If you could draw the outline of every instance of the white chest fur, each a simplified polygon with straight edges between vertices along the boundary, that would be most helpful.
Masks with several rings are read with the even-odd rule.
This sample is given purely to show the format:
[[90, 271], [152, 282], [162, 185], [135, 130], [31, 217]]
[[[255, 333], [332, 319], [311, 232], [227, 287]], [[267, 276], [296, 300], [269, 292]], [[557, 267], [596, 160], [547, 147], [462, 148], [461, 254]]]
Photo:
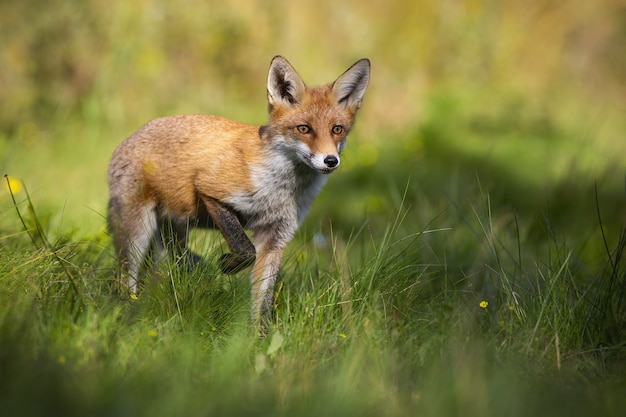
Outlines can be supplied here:
[[225, 201], [248, 222], [244, 226], [253, 230], [265, 227], [276, 227], [285, 228], [284, 232], [292, 235], [306, 215], [311, 204], [325, 183], [327, 176], [318, 172], [303, 164], [299, 160], [284, 152], [269, 152], [264, 164], [251, 167], [251, 181], [254, 187], [251, 192], [240, 192]]

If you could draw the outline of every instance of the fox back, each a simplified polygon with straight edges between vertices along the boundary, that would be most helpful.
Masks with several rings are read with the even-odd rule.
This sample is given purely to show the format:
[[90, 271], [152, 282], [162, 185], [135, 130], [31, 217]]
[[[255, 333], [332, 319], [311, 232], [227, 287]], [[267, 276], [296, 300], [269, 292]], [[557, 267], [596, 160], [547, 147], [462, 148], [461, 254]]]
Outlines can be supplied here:
[[[267, 85], [269, 120], [266, 125], [258, 126], [241, 123], [214, 116], [188, 115], [159, 118], [149, 122], [118, 146], [111, 159], [108, 175], [110, 197], [108, 219], [123, 281], [132, 292], [136, 292], [141, 267], [151, 248], [156, 260], [171, 256], [193, 263], [200, 258], [186, 249], [190, 227], [213, 227], [220, 230], [231, 250], [220, 259], [220, 268], [227, 273], [234, 273], [252, 264], [253, 314], [257, 320], [271, 310], [273, 289], [285, 246], [290, 241], [329, 174], [340, 166], [340, 156], [369, 82], [370, 65], [367, 59], [359, 60], [334, 82], [323, 86], [307, 87], [293, 67], [284, 58], [277, 56], [271, 62]], [[249, 240], [244, 229], [253, 231], [253, 242]]]

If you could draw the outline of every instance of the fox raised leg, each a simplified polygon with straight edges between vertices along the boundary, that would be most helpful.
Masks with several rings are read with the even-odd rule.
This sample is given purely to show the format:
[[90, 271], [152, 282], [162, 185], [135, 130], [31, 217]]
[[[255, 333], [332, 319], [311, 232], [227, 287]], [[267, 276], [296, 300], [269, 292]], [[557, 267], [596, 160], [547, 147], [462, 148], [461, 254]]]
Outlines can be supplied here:
[[254, 263], [256, 255], [255, 247], [247, 236], [236, 214], [214, 199], [209, 197], [204, 196], [202, 199], [215, 226], [219, 229], [229, 246], [231, 252], [221, 256], [219, 266], [222, 271], [227, 274], [234, 274], [246, 268]]

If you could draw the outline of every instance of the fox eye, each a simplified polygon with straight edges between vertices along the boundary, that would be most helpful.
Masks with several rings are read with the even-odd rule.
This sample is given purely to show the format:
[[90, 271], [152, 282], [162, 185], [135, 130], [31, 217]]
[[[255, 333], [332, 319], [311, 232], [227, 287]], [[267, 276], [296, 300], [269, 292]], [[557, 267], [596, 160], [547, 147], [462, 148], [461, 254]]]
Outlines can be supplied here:
[[311, 132], [311, 130], [310, 126], [304, 124], [296, 126], [297, 131], [302, 134], [307, 134]]
[[344, 130], [343, 126], [339, 125], [334, 125], [332, 129], [332, 133], [337, 135], [342, 134]]

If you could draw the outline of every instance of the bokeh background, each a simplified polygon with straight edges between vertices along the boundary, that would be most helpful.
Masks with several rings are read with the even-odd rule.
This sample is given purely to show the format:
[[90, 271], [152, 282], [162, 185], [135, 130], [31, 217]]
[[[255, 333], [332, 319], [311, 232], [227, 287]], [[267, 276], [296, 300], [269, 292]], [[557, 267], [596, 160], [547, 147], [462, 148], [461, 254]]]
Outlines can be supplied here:
[[620, 0], [576, 1], [403, 0], [337, 1], [323, 0], [283, 1], [203, 1], [27, 0], [0, 2], [0, 166], [3, 172], [24, 181], [41, 211], [47, 212], [57, 228], [85, 233], [101, 229], [106, 205], [106, 167], [113, 148], [146, 121], [165, 114], [208, 113], [260, 124], [266, 121], [265, 81], [269, 62], [276, 53], [287, 57], [310, 85], [330, 82], [358, 58], [369, 57], [373, 63], [371, 85], [345, 157], [344, 171], [360, 172], [349, 185], [361, 192], [334, 214], [359, 221], [370, 213], [385, 212], [391, 180], [401, 191], [408, 182], [429, 184], [443, 192], [443, 181], [455, 176], [470, 179], [495, 198], [520, 210], [550, 200], [555, 211], [562, 204], [572, 206], [579, 191], [599, 182], [599, 191], [622, 198], [626, 149], [626, 3]]

